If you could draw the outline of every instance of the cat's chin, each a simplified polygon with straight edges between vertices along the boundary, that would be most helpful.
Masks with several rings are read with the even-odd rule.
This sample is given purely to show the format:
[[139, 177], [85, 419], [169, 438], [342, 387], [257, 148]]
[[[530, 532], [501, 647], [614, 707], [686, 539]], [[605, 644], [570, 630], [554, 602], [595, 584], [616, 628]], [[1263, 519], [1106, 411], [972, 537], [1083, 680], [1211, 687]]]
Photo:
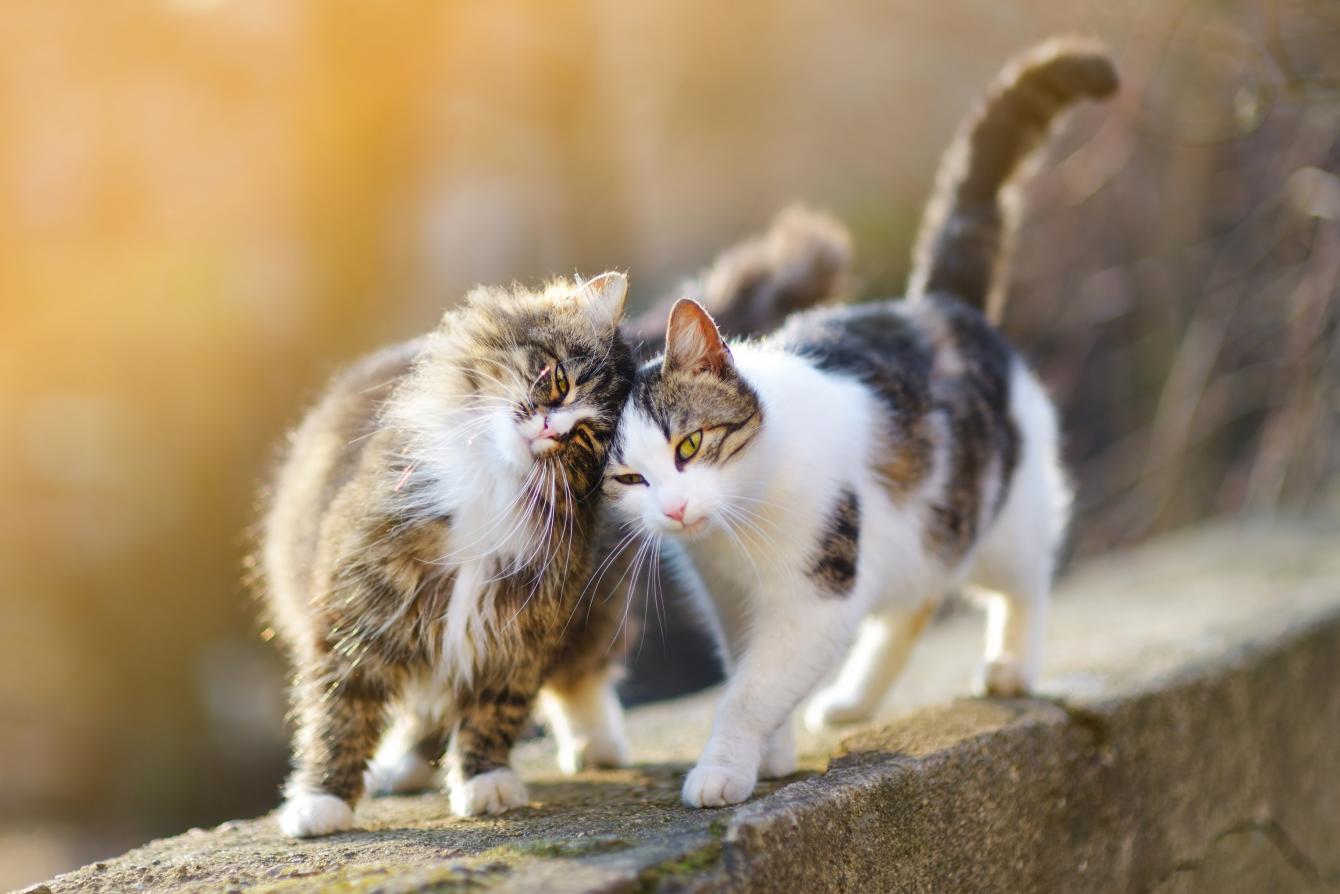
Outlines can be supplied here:
[[496, 453], [494, 455], [501, 459], [504, 467], [511, 473], [517, 476], [518, 480], [527, 475], [531, 470], [533, 465], [543, 462], [544, 457], [532, 454], [529, 440], [514, 430], [493, 438]]
[[689, 524], [684, 524], [677, 527], [661, 527], [661, 533], [683, 540], [696, 540], [704, 536], [710, 529], [710, 518], [704, 517]]

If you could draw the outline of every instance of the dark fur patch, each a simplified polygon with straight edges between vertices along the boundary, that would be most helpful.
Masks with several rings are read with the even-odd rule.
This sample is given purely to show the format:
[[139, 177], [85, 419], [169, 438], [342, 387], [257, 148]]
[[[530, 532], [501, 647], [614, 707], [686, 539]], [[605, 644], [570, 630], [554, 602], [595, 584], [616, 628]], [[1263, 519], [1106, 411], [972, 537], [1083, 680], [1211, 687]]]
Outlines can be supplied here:
[[794, 318], [780, 335], [793, 351], [810, 358], [819, 369], [849, 375], [869, 387], [887, 407], [888, 448], [877, 469], [895, 500], [907, 497], [930, 474], [933, 449], [927, 418], [931, 403], [931, 380], [934, 363], [933, 346], [916, 319], [905, 313], [890, 313], [889, 305], [871, 304], [857, 307], [822, 311]]
[[856, 494], [850, 489], [844, 489], [833, 509], [819, 541], [817, 553], [808, 573], [824, 595], [845, 596], [850, 592], [856, 581], [860, 531], [860, 505]]
[[[789, 350], [810, 358], [820, 369], [848, 376], [866, 385], [888, 410], [886, 447], [876, 466], [894, 502], [905, 500], [927, 483], [938, 451], [947, 463], [944, 489], [931, 497], [932, 508], [926, 529], [927, 546], [950, 562], [960, 559], [975, 542], [984, 513], [981, 501], [992, 471], [999, 473], [1000, 498], [991, 511], [999, 511], [1018, 458], [1018, 434], [1010, 414], [1010, 381], [1013, 352], [979, 311], [949, 296], [934, 295], [921, 302], [878, 302], [851, 308], [825, 309], [794, 317], [778, 336]], [[936, 443], [944, 432], [946, 443]]]

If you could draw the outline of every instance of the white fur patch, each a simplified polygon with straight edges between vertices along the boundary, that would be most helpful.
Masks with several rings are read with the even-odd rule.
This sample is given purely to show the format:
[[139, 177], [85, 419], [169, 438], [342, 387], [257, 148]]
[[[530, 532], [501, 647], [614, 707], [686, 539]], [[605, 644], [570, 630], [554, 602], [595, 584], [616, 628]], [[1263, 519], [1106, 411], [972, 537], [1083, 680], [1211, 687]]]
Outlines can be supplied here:
[[557, 747], [557, 762], [562, 772], [570, 776], [588, 768], [624, 766], [628, 763], [630, 750], [624, 727], [621, 706], [615, 693], [613, 679], [605, 675], [592, 675], [584, 684], [564, 692], [548, 689], [541, 691], [539, 708], [551, 728]]
[[349, 830], [353, 821], [353, 811], [350, 805], [338, 797], [323, 793], [299, 792], [290, 796], [280, 810], [278, 820], [281, 831], [291, 838], [303, 838], [323, 836]]
[[511, 768], [501, 768], [478, 775], [467, 780], [452, 779], [450, 789], [450, 805], [454, 814], [461, 817], [469, 817], [500, 814], [512, 808], [526, 805], [528, 798], [526, 786]]
[[436, 770], [434, 765], [412, 750], [394, 754], [384, 754], [381, 749], [369, 764], [365, 777], [366, 788], [371, 795], [393, 795], [420, 791], [429, 787], [433, 781]]
[[712, 765], [698, 765], [688, 774], [682, 792], [682, 800], [686, 805], [697, 808], [726, 806], [739, 803], [747, 799], [754, 789], [756, 782], [756, 775], [742, 768]]

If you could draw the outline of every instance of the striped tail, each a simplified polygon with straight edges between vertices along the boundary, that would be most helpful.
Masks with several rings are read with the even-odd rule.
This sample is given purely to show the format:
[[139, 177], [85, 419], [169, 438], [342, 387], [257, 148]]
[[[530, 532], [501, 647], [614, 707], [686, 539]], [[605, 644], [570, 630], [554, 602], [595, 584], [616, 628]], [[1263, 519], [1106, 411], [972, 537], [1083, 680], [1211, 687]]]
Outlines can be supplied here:
[[1043, 140], [1053, 119], [1071, 104], [1083, 98], [1102, 99], [1113, 95], [1119, 82], [1113, 64], [1101, 48], [1088, 41], [1068, 38], [1047, 41], [1012, 61], [994, 81], [986, 97], [962, 123], [954, 142], [940, 164], [933, 195], [924, 217], [914, 255], [908, 293], [913, 298], [933, 292], [949, 292], [997, 320], [1003, 307], [1003, 283], [1006, 258], [1017, 216], [1007, 188], [1023, 163]]

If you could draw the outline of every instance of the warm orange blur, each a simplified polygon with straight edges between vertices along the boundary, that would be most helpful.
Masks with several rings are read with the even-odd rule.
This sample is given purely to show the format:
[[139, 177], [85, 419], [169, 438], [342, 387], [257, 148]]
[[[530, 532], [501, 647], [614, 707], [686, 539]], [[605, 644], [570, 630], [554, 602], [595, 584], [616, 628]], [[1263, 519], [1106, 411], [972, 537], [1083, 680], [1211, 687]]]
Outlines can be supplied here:
[[1337, 462], [1340, 297], [1340, 14], [1323, 0], [1231, 4], [1204, 0], [797, 2], [354, 3], [329, 0], [50, 0], [6, 7], [0, 42], [0, 606], [0, 887], [18, 885], [160, 834], [269, 808], [284, 766], [280, 667], [239, 584], [245, 530], [279, 438], [336, 363], [425, 328], [472, 283], [627, 268], [642, 304], [794, 198], [832, 209], [857, 231], [859, 268], [872, 292], [896, 293], [934, 164], [967, 104], [1008, 56], [1041, 37], [1076, 29], [1109, 39], [1127, 87], [1116, 105], [1079, 114], [1029, 198], [1008, 324], [1065, 403], [1080, 483], [1079, 549], [1092, 552], [1216, 513], [1304, 505], [1331, 486]]

